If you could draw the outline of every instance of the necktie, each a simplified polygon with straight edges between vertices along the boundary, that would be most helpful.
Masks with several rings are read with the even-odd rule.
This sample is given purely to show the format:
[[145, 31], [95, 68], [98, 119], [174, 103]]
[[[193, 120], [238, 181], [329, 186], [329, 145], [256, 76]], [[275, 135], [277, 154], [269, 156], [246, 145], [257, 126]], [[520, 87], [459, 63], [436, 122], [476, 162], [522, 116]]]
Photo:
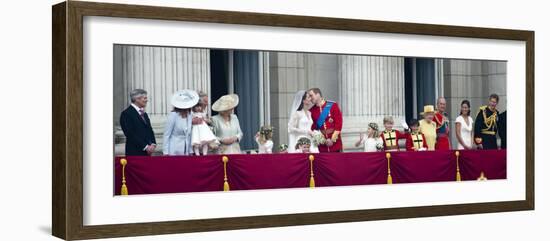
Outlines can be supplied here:
[[143, 108], [140, 108], [139, 111], [140, 116], [143, 121], [146, 122], [144, 114], [146, 113], [144, 112]]

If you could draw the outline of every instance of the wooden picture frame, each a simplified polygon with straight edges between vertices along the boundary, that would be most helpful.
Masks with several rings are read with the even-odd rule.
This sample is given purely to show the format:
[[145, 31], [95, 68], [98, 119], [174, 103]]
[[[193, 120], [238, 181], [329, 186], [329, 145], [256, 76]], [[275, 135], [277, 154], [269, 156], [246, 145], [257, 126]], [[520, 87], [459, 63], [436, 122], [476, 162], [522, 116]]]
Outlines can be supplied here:
[[[534, 31], [529, 31], [409, 23], [314, 17], [206, 10], [72, 1], [68, 1], [52, 6], [52, 63], [53, 118], [52, 177], [52, 232], [54, 236], [68, 240], [163, 234], [301, 225], [422, 217], [527, 210], [534, 209], [534, 88]], [[87, 226], [83, 224], [83, 49], [83, 16], [98, 16], [218, 23], [322, 29], [457, 37], [487, 39], [524, 41], [526, 45], [525, 53], [526, 59], [526, 132], [526, 150], [525, 163], [526, 167], [525, 200], [466, 204], [357, 210], [228, 218], [125, 224]]]

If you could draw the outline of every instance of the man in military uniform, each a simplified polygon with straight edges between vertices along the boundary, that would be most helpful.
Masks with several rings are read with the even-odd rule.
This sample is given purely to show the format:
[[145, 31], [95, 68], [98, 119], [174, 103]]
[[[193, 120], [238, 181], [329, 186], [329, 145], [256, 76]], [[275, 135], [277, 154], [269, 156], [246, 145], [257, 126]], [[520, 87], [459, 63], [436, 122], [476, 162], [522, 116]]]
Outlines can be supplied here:
[[314, 105], [310, 110], [313, 123], [311, 129], [314, 130], [319, 130], [324, 136], [327, 142], [318, 146], [320, 152], [341, 152], [343, 148], [341, 137], [341, 132], [343, 124], [343, 120], [341, 111], [337, 103], [333, 101], [328, 101], [323, 98], [321, 91], [317, 88], [313, 88], [308, 91], [311, 101]]
[[449, 134], [450, 130], [449, 126], [449, 122], [446, 111], [446, 101], [444, 97], [439, 97], [437, 100], [437, 111], [434, 116], [433, 120], [436, 124], [437, 130], [436, 128], [437, 137], [435, 145], [435, 150], [450, 150], [451, 148]]
[[497, 141], [496, 137], [498, 130], [499, 117], [499, 113], [496, 107], [500, 97], [496, 94], [490, 94], [488, 105], [484, 106], [481, 106], [475, 120], [474, 133], [474, 139], [475, 143], [479, 149], [497, 149]]

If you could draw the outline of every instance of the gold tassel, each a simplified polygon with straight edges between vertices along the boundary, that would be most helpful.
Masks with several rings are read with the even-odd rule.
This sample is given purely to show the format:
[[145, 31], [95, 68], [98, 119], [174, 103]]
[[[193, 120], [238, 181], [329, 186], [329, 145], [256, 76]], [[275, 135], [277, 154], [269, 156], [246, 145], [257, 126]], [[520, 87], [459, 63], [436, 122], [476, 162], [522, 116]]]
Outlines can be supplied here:
[[227, 156], [223, 156], [222, 158], [224, 171], [224, 180], [223, 191], [230, 191], [230, 187], [228, 182], [227, 173], [227, 166], [228, 158]]
[[456, 161], [456, 181], [459, 182], [461, 181], [461, 177], [459, 165], [459, 159], [460, 153], [459, 151], [455, 151]]
[[224, 185], [223, 190], [225, 191], [229, 191], [230, 189], [229, 185], [227, 181], [224, 181]]
[[391, 171], [390, 164], [391, 154], [388, 152], [387, 154], [386, 152], [387, 164], [388, 175], [387, 180], [387, 184], [393, 184], [393, 180], [391, 175]]
[[485, 175], [483, 171], [482, 171], [480, 175], [477, 179], [479, 181], [487, 181], [488, 180]]
[[314, 188], [315, 187], [315, 183], [313, 169], [313, 165], [314, 157], [313, 155], [309, 155], [310, 167], [310, 179], [309, 186], [310, 188]]
[[122, 166], [122, 184], [120, 194], [123, 195], [128, 195], [128, 190], [126, 185], [125, 174], [125, 167], [127, 164], [127, 160], [123, 158], [124, 159], [120, 159], [120, 163]]

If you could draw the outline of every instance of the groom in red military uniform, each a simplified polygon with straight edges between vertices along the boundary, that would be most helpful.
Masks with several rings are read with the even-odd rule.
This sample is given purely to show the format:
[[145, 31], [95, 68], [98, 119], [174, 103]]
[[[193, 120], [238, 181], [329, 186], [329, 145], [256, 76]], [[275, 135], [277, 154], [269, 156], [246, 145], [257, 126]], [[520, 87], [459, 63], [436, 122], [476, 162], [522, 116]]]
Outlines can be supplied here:
[[341, 137], [341, 131], [343, 123], [342, 114], [340, 109], [337, 103], [332, 101], [325, 101], [319, 88], [312, 88], [307, 92], [314, 106], [310, 110], [313, 122], [311, 130], [320, 130], [323, 134], [326, 140], [326, 144], [318, 146], [320, 152], [341, 152], [343, 148]]

